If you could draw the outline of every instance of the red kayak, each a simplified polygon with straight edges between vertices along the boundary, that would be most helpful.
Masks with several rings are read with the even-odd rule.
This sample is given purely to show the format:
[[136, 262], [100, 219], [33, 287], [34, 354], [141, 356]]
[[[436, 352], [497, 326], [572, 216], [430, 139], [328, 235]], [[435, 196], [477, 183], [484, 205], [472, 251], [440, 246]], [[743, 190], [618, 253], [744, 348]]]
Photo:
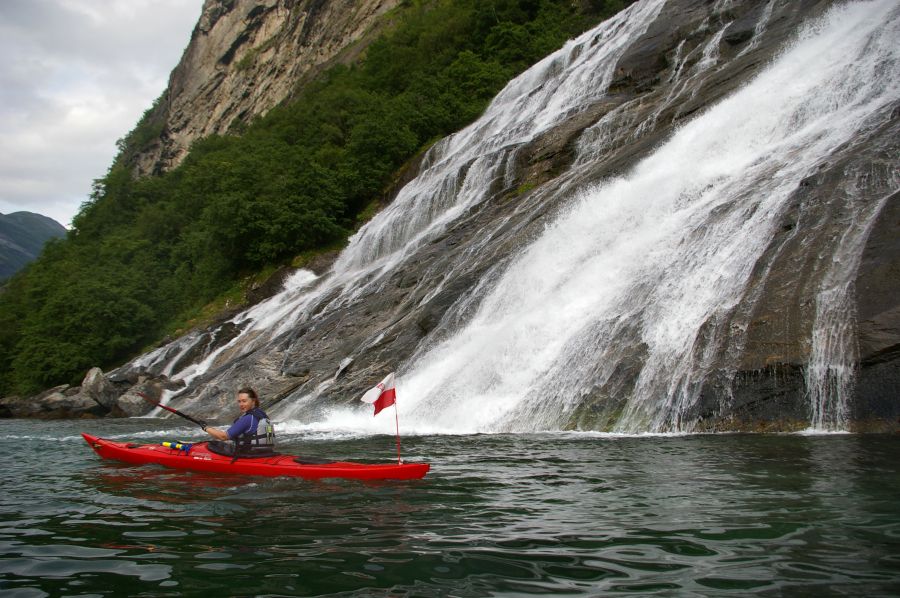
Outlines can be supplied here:
[[[431, 466], [426, 463], [402, 463], [368, 464], [349, 462], [320, 462], [290, 455], [277, 454], [264, 457], [234, 457], [217, 454], [208, 450], [207, 441], [184, 446], [187, 450], [156, 444], [138, 445], [107, 440], [83, 433], [83, 437], [100, 457], [138, 465], [152, 463], [172, 468], [196, 471], [245, 475], [302, 477], [310, 479], [339, 478], [368, 480], [389, 479], [405, 480], [423, 478]], [[165, 443], [180, 446], [175, 443]]]

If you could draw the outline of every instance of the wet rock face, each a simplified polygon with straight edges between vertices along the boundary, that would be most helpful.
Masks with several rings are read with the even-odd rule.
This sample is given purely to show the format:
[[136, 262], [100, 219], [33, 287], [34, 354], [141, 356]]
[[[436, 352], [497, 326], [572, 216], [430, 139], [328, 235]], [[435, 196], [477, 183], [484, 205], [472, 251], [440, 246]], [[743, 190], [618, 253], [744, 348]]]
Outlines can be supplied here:
[[[900, 288], [900, 193], [894, 193], [887, 198], [883, 210], [871, 231], [863, 254], [855, 287], [856, 291], [859, 338], [859, 368], [853, 412], [854, 419], [877, 430], [892, 430], [900, 425], [900, 401], [897, 396], [900, 385]], [[900, 132], [895, 130], [895, 141]]]
[[[757, 267], [744, 301], [731, 313], [732, 334], [721, 344], [718, 369], [711, 372], [689, 417], [697, 419], [696, 430], [793, 430], [808, 427], [810, 394], [804, 371], [811, 350], [810, 339], [816, 313], [816, 297], [830, 263], [833, 246], [854, 223], [850, 204], [869, 204], [877, 213], [855, 281], [857, 356], [857, 380], [851, 391], [850, 427], [864, 432], [900, 429], [900, 300], [900, 253], [896, 158], [900, 153], [900, 107], [895, 106], [880, 126], [841, 148], [795, 191], [791, 207]], [[675, 121], [712, 104], [721, 93], [731, 91], [748, 79], [765, 55], [792, 37], [800, 20], [821, 15], [832, 3], [814, 1], [778, 4], [771, 15], [765, 41], [745, 55], [744, 50], [765, 3], [731, 3], [720, 18], [730, 22], [720, 47], [724, 58], [737, 56], [731, 66], [714, 74], [692, 98], [673, 109]], [[621, 62], [614, 85], [626, 85], [637, 91], [652, 88], [667, 77], [667, 60], [660, 57], [685, 32], [696, 26], [689, 18], [697, 3], [679, 2], [667, 4], [664, 14], [675, 4], [685, 4], [669, 30], [655, 26], [664, 21], [662, 15]], [[736, 362], [732, 353], [736, 347], [741, 356]]]
[[803, 181], [793, 195], [789, 209], [756, 270], [745, 306], [751, 310], [745, 319], [736, 314], [734, 320], [745, 333], [730, 342], [742, 344], [743, 352], [730, 384], [720, 388], [706, 387], [701, 404], [708, 414], [732, 420], [743, 418], [764, 427], [768, 422], [804, 420], [809, 417], [809, 392], [802, 371], [810, 356], [817, 298], [826, 272], [831, 266], [831, 248], [853, 224], [849, 203], [868, 203], [875, 209], [883, 203], [868, 236], [853, 287], [856, 306], [855, 328], [858, 346], [852, 359], [857, 365], [857, 382], [852, 390], [851, 419], [862, 429], [892, 429], [897, 426], [900, 409], [897, 392], [900, 387], [900, 221], [894, 170], [900, 146], [900, 120], [892, 118], [848, 150], [836, 153], [832, 162], [822, 165], [817, 173]]
[[[285, 401], [295, 416], [312, 418], [332, 405], [352, 403], [387, 372], [410, 363], [463, 326], [492, 282], [521, 249], [534, 240], [571, 198], [570, 190], [622, 174], [663, 143], [679, 125], [748, 82], [782, 50], [804, 20], [817, 16], [835, 3], [824, 0], [785, 2], [670, 0], [645, 34], [632, 44], [617, 64], [609, 94], [518, 149], [509, 169], [490, 183], [490, 196], [461, 215], [439, 236], [422, 245], [372, 291], [334, 307], [337, 294], [327, 294], [305, 308], [311, 315], [264, 346], [239, 357], [220, 359], [175, 402], [204, 418], [231, 410], [231, 392], [245, 383], [257, 387], [267, 408]], [[876, 214], [853, 280], [857, 376], [850, 407], [851, 426], [871, 430], [898, 428], [900, 379], [900, 244], [896, 168], [900, 136], [897, 109], [881, 124], [840, 149], [792, 191], [788, 207], [757, 264], [740, 303], [700, 330], [700, 341], [717, 350], [695, 402], [681, 417], [696, 430], [793, 430], [808, 426], [810, 414], [804, 369], [810, 357], [817, 294], [830, 265], [830, 248], [852, 224], [851, 205], [860, 203]], [[628, 346], [610, 378], [588, 391], [558, 425], [591, 429], [613, 428], [623, 408], [622, 396], [631, 392], [647, 354], [636, 330], [624, 327], [620, 343]], [[612, 114], [614, 125], [604, 129], [605, 151], [588, 162], [578, 155], [579, 142]], [[690, 80], [690, 87], [677, 87], [676, 69], [690, 70], [702, 60], [705, 50], [718, 50], [720, 67]], [[756, 29], [762, 19], [768, 20], [761, 34]]]
[[399, 4], [399, 0], [206, 0], [199, 23], [180, 62], [171, 75], [167, 92], [150, 118], [162, 131], [161, 138], [145, 153], [136, 157], [133, 166], [138, 175], [163, 172], [180, 164], [194, 140], [214, 134], [223, 134], [233, 127], [265, 113], [292, 93], [298, 83], [336, 61], [351, 60], [365, 48], [378, 18]]

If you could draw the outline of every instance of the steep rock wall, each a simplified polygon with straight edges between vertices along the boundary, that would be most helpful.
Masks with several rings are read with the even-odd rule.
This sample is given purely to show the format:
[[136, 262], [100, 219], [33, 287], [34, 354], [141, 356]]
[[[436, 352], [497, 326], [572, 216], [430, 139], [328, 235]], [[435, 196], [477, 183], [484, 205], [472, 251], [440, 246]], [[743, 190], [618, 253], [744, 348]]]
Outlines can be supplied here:
[[158, 140], [132, 160], [137, 175], [163, 172], [180, 164], [194, 140], [213, 134], [220, 134], [267, 111], [290, 96], [300, 82], [336, 61], [353, 59], [372, 37], [379, 18], [399, 4], [401, 0], [206, 0], [197, 26], [181, 60], [171, 75], [168, 89], [149, 118], [162, 132]]

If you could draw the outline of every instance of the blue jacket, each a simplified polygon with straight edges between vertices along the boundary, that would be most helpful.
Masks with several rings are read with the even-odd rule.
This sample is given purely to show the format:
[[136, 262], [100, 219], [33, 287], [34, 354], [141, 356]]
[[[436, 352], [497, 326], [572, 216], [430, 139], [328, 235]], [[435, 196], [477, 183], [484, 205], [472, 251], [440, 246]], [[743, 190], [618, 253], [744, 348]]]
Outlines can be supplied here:
[[252, 438], [258, 434], [258, 426], [261, 419], [269, 420], [268, 416], [259, 408], [254, 408], [238, 417], [226, 432], [229, 438], [233, 441], [238, 441], [240, 437], [247, 437]]

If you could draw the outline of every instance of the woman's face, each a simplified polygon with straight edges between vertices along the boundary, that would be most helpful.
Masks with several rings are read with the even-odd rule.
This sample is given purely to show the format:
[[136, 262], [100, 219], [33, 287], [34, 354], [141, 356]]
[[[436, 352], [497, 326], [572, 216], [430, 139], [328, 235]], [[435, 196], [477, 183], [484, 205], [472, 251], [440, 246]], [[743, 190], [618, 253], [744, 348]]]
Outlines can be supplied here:
[[237, 399], [238, 403], [241, 413], [246, 413], [254, 407], [254, 401], [249, 395], [245, 393], [239, 394]]

